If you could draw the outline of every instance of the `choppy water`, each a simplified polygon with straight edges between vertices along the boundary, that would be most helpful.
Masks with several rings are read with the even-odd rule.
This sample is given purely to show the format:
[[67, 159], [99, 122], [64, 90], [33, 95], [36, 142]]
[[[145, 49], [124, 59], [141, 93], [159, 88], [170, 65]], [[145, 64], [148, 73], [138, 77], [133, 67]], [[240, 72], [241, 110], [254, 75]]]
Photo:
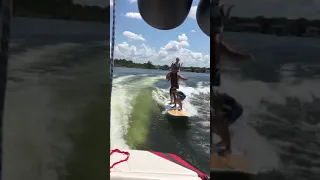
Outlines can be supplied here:
[[182, 72], [182, 75], [190, 79], [180, 83], [180, 89], [188, 96], [183, 102], [184, 108], [193, 116], [187, 121], [169, 119], [163, 112], [165, 109], [165, 104], [169, 99], [169, 84], [165, 79], [167, 71], [148, 70], [121, 68], [115, 68], [115, 77], [113, 83], [111, 110], [111, 149], [117, 148], [124, 149], [139, 149], [156, 151], [176, 154], [183, 158], [203, 171], [209, 173], [209, 133], [210, 129], [209, 116], [209, 97], [210, 93], [209, 84], [209, 74], [195, 73], [188, 73]]
[[[70, 22], [66, 21], [17, 18], [12, 21], [12, 37], [10, 47], [10, 54], [4, 119], [3, 170], [2, 179], [19, 180], [23, 179], [27, 180], [88, 179], [104, 179], [109, 176], [104, 158], [108, 152], [109, 146], [106, 140], [109, 136], [108, 129], [110, 112], [105, 108], [109, 106], [109, 81], [108, 77], [109, 65], [108, 39], [98, 33], [102, 31], [108, 31], [101, 26], [96, 27], [97, 34], [93, 35], [94, 27], [91, 23]], [[73, 34], [79, 29], [72, 29], [72, 23], [78, 24], [77, 28], [82, 28], [81, 33]], [[57, 28], [53, 28], [57, 23], [61, 25], [57, 33]]]
[[320, 39], [313, 39], [290, 37], [279, 37], [254, 34], [236, 33], [224, 33], [224, 41], [228, 43], [233, 47], [252, 53], [256, 56], [256, 60], [252, 62], [233, 63], [225, 60], [223, 64], [222, 87], [223, 90], [234, 97], [242, 103], [245, 109], [243, 117], [237, 123], [233, 128], [235, 132], [235, 137], [233, 143], [235, 147], [240, 147], [253, 162], [258, 166], [264, 170], [256, 179], [266, 179], [315, 180], [320, 178], [320, 126], [319, 113], [320, 93], [319, 89], [320, 85], [319, 77], [320, 67], [319, 61]]

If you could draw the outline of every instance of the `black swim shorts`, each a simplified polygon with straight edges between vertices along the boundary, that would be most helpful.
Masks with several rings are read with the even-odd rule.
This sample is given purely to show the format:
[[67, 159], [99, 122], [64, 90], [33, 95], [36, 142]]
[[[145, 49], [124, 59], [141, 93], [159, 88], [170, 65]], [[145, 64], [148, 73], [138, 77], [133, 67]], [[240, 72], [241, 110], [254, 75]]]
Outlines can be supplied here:
[[186, 96], [183, 92], [179, 91], [177, 93], [177, 98], [181, 101], [183, 101], [186, 97]]
[[222, 106], [221, 108], [224, 113], [225, 119], [226, 117], [229, 122], [229, 124], [231, 124], [235, 122], [242, 114], [243, 112], [243, 108], [239, 102], [238, 102], [232, 97], [226, 94], [221, 94], [219, 95], [220, 97], [222, 102]]

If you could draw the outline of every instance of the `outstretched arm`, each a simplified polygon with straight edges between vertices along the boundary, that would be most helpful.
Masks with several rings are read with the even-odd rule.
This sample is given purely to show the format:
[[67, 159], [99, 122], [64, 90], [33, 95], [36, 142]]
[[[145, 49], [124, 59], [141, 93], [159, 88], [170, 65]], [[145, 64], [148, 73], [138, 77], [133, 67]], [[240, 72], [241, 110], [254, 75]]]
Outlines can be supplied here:
[[221, 52], [222, 53], [230, 57], [242, 60], [247, 59], [254, 59], [253, 55], [252, 54], [244, 53], [239, 52], [233, 49], [229, 46], [226, 44], [222, 42], [219, 43]]
[[179, 79], [184, 80], [188, 80], [188, 78], [186, 78], [180, 75], [178, 75]]

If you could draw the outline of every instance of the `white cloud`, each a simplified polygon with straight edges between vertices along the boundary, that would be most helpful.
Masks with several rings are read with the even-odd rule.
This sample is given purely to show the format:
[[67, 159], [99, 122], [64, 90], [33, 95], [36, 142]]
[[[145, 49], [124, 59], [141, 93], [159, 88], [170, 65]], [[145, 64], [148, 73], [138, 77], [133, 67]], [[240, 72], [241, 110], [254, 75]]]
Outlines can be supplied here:
[[184, 46], [188, 47], [189, 46], [188, 37], [187, 38], [186, 34], [182, 33], [181, 35], [178, 35], [179, 44], [182, 46]]
[[195, 30], [191, 30], [191, 32], [195, 33], [196, 31]]
[[146, 41], [144, 37], [141, 35], [136, 34], [129, 31], [125, 31], [124, 30], [123, 35], [131, 39], [135, 40]]
[[186, 41], [181, 41], [180, 44], [182, 46], [188, 47], [189, 45], [190, 44]]
[[182, 33], [181, 35], [178, 35], [178, 40], [181, 41], [187, 41], [188, 40], [188, 36], [187, 38], [186, 34]]
[[136, 19], [142, 19], [141, 15], [140, 14], [140, 13], [133, 12], [129, 12], [125, 14], [126, 17]]
[[136, 0], [128, 0], [130, 4], [136, 3], [138, 1]]
[[196, 19], [196, 15], [197, 7], [199, 6], [192, 6], [189, 13], [188, 17], [193, 18], [191, 19]]
[[[128, 60], [132, 60], [139, 63], [144, 63], [148, 61], [152, 61], [155, 65], [166, 65], [164, 64], [170, 65], [174, 61], [176, 57], [179, 57], [184, 66], [192, 66], [205, 67], [209, 67], [210, 63], [210, 56], [199, 52], [193, 52], [192, 50], [185, 48], [189, 46], [188, 39], [185, 34], [179, 35], [177, 40], [172, 40], [160, 48], [158, 49], [153, 48], [143, 43], [139, 46], [131, 45], [129, 43], [125, 42], [116, 45], [115, 50], [115, 58], [123, 58]], [[188, 43], [188, 46], [187, 46], [183, 43]]]

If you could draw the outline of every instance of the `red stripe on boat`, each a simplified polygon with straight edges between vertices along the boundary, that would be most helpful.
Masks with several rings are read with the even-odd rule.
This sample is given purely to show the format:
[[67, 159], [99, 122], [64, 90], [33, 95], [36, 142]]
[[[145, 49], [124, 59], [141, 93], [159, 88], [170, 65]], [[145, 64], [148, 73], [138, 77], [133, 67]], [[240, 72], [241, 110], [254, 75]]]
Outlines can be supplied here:
[[157, 152], [153, 152], [149, 151], [152, 153], [165, 159], [169, 161], [173, 161], [171, 159], [167, 157], [164, 153]]
[[152, 153], [167, 160], [175, 163], [180, 165], [197, 173], [199, 177], [203, 180], [205, 180], [207, 175], [206, 175], [197, 169], [195, 168], [187, 162], [178, 156], [173, 154], [168, 153], [152, 152], [150, 153]]

